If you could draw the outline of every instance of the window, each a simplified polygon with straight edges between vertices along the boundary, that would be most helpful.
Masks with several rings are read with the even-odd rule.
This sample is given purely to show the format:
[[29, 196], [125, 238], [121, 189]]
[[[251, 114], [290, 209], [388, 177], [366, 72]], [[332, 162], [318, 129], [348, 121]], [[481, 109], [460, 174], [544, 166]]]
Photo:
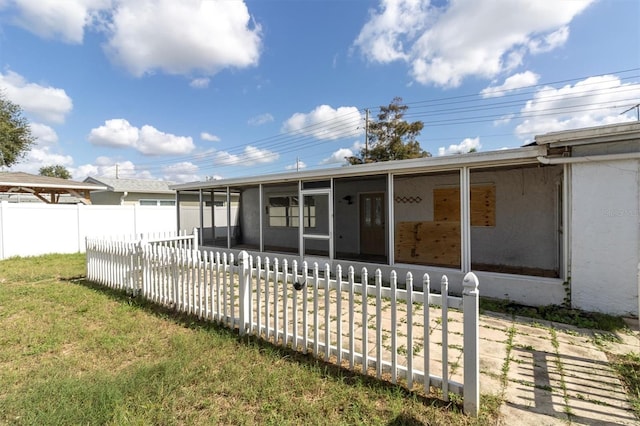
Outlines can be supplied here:
[[175, 206], [175, 200], [165, 199], [140, 199], [138, 203], [142, 206]]
[[[224, 207], [226, 203], [225, 201], [221, 201], [217, 200], [213, 202], [213, 205], [216, 207]], [[207, 207], [211, 207], [212, 203], [211, 201], [205, 201], [205, 206]]]
[[[269, 218], [269, 226], [274, 227], [299, 227], [299, 208], [297, 196], [275, 196], [268, 199], [267, 213]], [[310, 227], [312, 228], [316, 226], [315, 207], [315, 203], [313, 197], [305, 197], [305, 202], [304, 221], [305, 227]]]

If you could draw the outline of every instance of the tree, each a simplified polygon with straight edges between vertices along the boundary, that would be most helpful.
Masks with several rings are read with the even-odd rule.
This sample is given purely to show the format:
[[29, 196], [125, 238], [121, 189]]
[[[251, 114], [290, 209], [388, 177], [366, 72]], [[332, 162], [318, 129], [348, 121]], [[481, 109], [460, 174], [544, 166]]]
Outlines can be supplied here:
[[54, 177], [65, 179], [71, 179], [71, 174], [64, 166], [60, 165], [53, 165], [51, 166], [44, 166], [39, 169], [39, 175], [43, 176]]
[[0, 166], [4, 166], [9, 167], [20, 161], [33, 144], [35, 139], [32, 135], [28, 120], [22, 116], [22, 109], [17, 105], [6, 99], [3, 93], [0, 93]]
[[409, 109], [407, 105], [402, 104], [402, 98], [396, 96], [388, 106], [381, 106], [376, 121], [367, 122], [367, 145], [357, 155], [345, 158], [351, 164], [360, 164], [374, 162], [430, 157], [430, 153], [422, 149], [416, 138], [420, 133], [424, 126], [423, 122], [417, 121], [410, 123], [403, 119], [405, 112]]

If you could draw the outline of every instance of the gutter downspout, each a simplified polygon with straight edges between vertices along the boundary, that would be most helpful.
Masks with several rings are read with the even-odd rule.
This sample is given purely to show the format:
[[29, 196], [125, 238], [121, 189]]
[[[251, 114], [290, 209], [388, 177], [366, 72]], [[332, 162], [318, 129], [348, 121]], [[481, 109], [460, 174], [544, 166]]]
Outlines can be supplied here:
[[122, 196], [120, 198], [120, 205], [124, 205], [125, 198], [128, 196], [128, 192], [126, 191], [124, 191]]

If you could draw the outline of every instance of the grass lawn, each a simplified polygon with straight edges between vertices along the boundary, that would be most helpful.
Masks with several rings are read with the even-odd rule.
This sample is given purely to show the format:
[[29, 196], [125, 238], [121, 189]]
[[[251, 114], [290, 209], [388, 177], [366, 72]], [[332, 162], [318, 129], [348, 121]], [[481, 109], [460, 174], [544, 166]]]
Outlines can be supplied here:
[[461, 406], [411, 393], [395, 386], [343, 370], [330, 364], [280, 348], [254, 338], [240, 337], [236, 332], [174, 313], [92, 284], [80, 278], [85, 274], [85, 255], [50, 255], [41, 257], [8, 259], [0, 262], [0, 424], [302, 424], [432, 424], [443, 425], [494, 424], [500, 401], [490, 398], [483, 399], [480, 419], [471, 419], [461, 413]]

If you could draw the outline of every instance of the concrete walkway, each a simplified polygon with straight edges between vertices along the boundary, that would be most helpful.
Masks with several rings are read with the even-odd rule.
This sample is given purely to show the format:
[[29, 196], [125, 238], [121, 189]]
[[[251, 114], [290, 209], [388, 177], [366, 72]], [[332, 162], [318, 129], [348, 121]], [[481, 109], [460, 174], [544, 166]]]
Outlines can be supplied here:
[[[563, 324], [487, 312], [483, 312], [479, 317], [480, 339], [480, 393], [498, 395], [502, 400], [500, 425], [639, 425], [640, 420], [635, 416], [622, 383], [608, 361], [607, 354], [626, 354], [640, 351], [640, 343], [637, 320], [631, 327], [634, 331], [616, 334], [600, 333]], [[381, 323], [376, 323], [375, 298], [370, 298], [368, 324], [369, 358], [376, 359], [375, 329], [382, 333], [384, 359], [390, 359], [391, 348], [389, 344], [392, 329], [396, 328], [399, 335], [405, 336], [406, 311], [399, 306], [397, 327], [391, 322], [391, 303], [384, 299], [380, 307]], [[449, 379], [463, 383], [463, 312], [449, 311], [448, 330], [448, 351]], [[435, 374], [441, 373], [443, 367], [437, 352], [442, 350], [442, 324], [439, 309], [432, 307], [430, 330], [430, 351], [436, 356], [430, 360], [430, 367]], [[413, 316], [414, 337], [423, 335], [424, 318], [418, 309]], [[414, 344], [420, 349], [414, 356], [414, 365], [420, 366], [424, 363], [422, 341], [419, 337]], [[342, 310], [343, 329], [347, 331], [348, 301], [343, 291]], [[331, 317], [336, 318], [336, 293], [331, 291]], [[360, 346], [362, 327], [355, 329], [356, 345]], [[406, 365], [406, 358], [399, 352], [398, 359], [400, 365]], [[357, 319], [362, 313], [361, 305], [355, 308]], [[324, 317], [324, 307], [320, 304], [318, 315]], [[321, 291], [320, 300], [325, 298]], [[331, 332], [336, 333], [334, 324]]]
[[568, 424], [591, 425], [639, 425], [640, 421], [633, 413], [622, 384], [610, 365], [605, 352], [620, 354], [640, 351], [636, 322], [634, 332], [617, 334], [621, 342], [612, 342], [611, 338], [587, 329], [580, 329], [563, 324], [531, 320], [527, 318], [485, 313], [480, 318], [480, 342], [481, 392], [502, 395], [505, 402], [500, 410], [503, 416], [501, 425], [564, 425]]
[[[484, 312], [479, 317], [480, 388], [481, 394], [495, 394], [503, 399], [501, 424], [506, 425], [640, 425], [640, 420], [634, 414], [623, 385], [608, 361], [607, 353], [621, 355], [640, 351], [640, 336], [637, 319], [632, 325], [630, 332], [614, 334], [579, 328], [564, 324], [488, 312]], [[461, 311], [450, 311], [448, 323], [449, 338], [448, 351], [449, 376], [451, 380], [463, 383], [463, 320]], [[437, 356], [442, 347], [441, 340], [442, 325], [439, 309], [432, 308], [430, 325], [431, 353]], [[384, 299], [381, 308], [382, 320], [380, 327], [386, 359], [390, 356], [389, 337], [393, 328], [390, 315], [391, 303]], [[415, 336], [421, 336], [424, 321], [419, 309], [413, 318]], [[397, 331], [403, 331], [407, 322], [403, 310], [399, 309]], [[369, 357], [375, 357], [375, 333], [369, 333]], [[429, 364], [436, 375], [442, 371], [441, 361], [432, 359]], [[414, 357], [414, 365], [423, 365], [423, 349]], [[368, 329], [378, 328], [373, 314], [369, 319]], [[343, 299], [343, 322], [348, 312], [348, 301]], [[331, 316], [335, 316], [335, 292], [332, 292]], [[399, 354], [398, 358], [400, 365], [406, 365], [406, 359]], [[369, 305], [369, 312], [374, 312], [374, 306]], [[359, 316], [362, 309], [358, 306], [356, 310]], [[360, 328], [355, 336], [360, 336]]]

